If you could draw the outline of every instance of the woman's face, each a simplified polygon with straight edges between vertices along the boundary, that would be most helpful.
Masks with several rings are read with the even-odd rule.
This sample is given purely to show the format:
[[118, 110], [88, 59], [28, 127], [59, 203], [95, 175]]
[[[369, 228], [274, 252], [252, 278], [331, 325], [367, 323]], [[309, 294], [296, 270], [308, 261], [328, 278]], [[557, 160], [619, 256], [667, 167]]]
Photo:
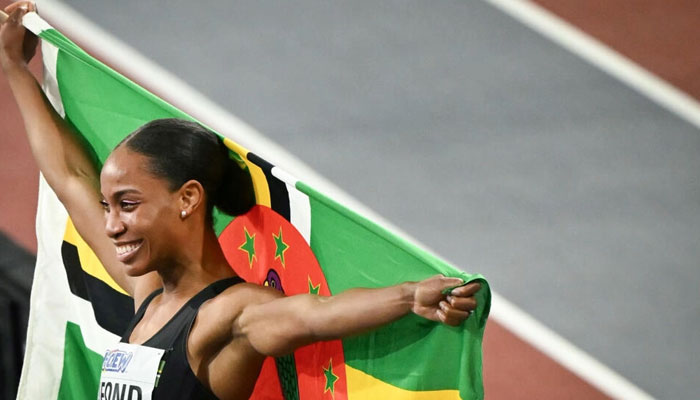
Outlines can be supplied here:
[[100, 175], [103, 204], [105, 211], [105, 231], [114, 244], [117, 259], [125, 265], [127, 275], [139, 276], [166, 266], [177, 257], [178, 241], [178, 229], [182, 230], [177, 192], [170, 192], [168, 184], [164, 179], [153, 176], [148, 170], [148, 157], [132, 151], [122, 145], [114, 150], [105, 163]]

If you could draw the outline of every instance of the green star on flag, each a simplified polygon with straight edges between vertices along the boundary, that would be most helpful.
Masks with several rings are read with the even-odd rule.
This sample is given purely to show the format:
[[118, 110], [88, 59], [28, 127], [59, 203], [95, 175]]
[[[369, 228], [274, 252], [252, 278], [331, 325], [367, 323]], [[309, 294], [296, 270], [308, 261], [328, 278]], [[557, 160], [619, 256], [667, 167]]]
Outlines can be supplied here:
[[248, 255], [249, 265], [252, 270], [253, 262], [256, 258], [255, 249], [255, 233], [251, 236], [245, 227], [244, 228], [245, 238], [245, 242], [238, 248], [241, 250], [247, 252]]
[[314, 286], [310, 277], [309, 275], [308, 277], [308, 282], [309, 294], [311, 294], [318, 295], [320, 290], [321, 283], [317, 284], [319, 285]]
[[325, 378], [326, 382], [325, 384], [324, 393], [330, 391], [333, 398], [334, 396], [334, 390], [336, 381], [339, 379], [338, 376], [333, 373], [332, 364], [332, 357], [329, 361], [328, 368], [323, 368]]
[[272, 234], [275, 241], [276, 248], [275, 255], [275, 259], [280, 258], [282, 266], [286, 268], [285, 263], [284, 253], [288, 250], [289, 246], [283, 241], [282, 232], [282, 228], [280, 227], [278, 235]]

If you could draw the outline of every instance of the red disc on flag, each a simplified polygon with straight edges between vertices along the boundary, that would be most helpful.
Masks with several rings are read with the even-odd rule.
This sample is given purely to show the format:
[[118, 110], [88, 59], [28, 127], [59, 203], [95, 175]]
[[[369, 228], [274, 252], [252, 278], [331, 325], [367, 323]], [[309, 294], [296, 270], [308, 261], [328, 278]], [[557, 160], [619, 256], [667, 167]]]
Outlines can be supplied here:
[[[221, 233], [219, 240], [228, 262], [239, 276], [248, 282], [272, 287], [289, 295], [308, 293], [324, 296], [331, 296], [324, 274], [307, 242], [291, 223], [268, 207], [257, 205], [246, 214], [236, 217]], [[342, 341], [334, 340], [305, 346], [295, 351], [293, 361], [288, 357], [277, 358], [277, 362], [270, 358], [265, 362], [251, 399], [285, 398], [282, 393], [297, 390], [300, 398], [327, 398], [335, 400], [347, 400], [347, 389]], [[287, 379], [295, 374], [297, 383], [296, 388]], [[280, 384], [280, 375], [286, 383]], [[278, 367], [285, 370], [278, 374]]]

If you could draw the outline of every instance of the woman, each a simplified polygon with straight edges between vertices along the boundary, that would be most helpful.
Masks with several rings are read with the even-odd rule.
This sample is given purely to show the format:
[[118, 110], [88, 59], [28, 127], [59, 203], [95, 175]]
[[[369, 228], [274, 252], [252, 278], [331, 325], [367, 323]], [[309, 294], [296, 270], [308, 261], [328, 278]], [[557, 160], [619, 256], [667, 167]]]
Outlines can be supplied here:
[[[460, 279], [439, 276], [380, 289], [353, 289], [331, 297], [300, 295], [287, 297], [273, 289], [241, 282], [227, 263], [211, 224], [213, 206], [235, 215], [246, 211], [253, 203], [249, 178], [228, 157], [226, 149], [216, 136], [197, 124], [178, 120], [158, 120], [144, 125], [117, 145], [99, 172], [93, 159], [62, 119], [53, 111], [27, 67], [36, 45], [36, 38], [26, 32], [19, 22], [25, 13], [35, 9], [32, 3], [20, 2], [4, 9], [11, 16], [0, 28], [0, 62], [21, 111], [31, 148], [45, 178], [67, 209], [75, 225], [115, 281], [133, 297], [137, 313], [121, 342], [105, 354], [100, 393], [133, 393], [153, 390], [153, 398], [249, 398], [265, 357], [283, 355], [311, 342], [335, 339], [364, 332], [393, 321], [411, 312], [429, 319], [458, 326], [476, 306], [477, 282], [454, 289], [448, 297], [441, 291], [462, 284]], [[126, 386], [121, 378], [128, 364], [138, 366], [137, 383]], [[223, 183], [236, 182], [234, 194], [225, 191]], [[165, 148], [164, 135], [173, 146]]]

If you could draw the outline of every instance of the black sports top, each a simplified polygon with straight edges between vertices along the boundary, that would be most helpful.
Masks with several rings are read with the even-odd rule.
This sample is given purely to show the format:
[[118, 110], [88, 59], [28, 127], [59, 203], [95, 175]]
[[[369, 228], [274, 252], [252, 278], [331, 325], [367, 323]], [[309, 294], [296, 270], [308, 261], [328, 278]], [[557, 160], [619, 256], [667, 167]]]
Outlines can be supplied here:
[[[162, 359], [164, 364], [152, 396], [152, 400], [169, 399], [200, 399], [204, 400], [217, 399], [215, 395], [199, 381], [190, 367], [187, 357], [187, 339], [199, 308], [204, 302], [214, 297], [232, 285], [243, 282], [238, 276], [217, 281], [209, 285], [193, 297], [154, 335], [142, 345], [166, 350]], [[163, 289], [158, 289], [149, 295], [142, 303], [120, 341], [127, 343], [134, 328], [142, 318], [148, 306], [155, 296], [161, 293]]]

